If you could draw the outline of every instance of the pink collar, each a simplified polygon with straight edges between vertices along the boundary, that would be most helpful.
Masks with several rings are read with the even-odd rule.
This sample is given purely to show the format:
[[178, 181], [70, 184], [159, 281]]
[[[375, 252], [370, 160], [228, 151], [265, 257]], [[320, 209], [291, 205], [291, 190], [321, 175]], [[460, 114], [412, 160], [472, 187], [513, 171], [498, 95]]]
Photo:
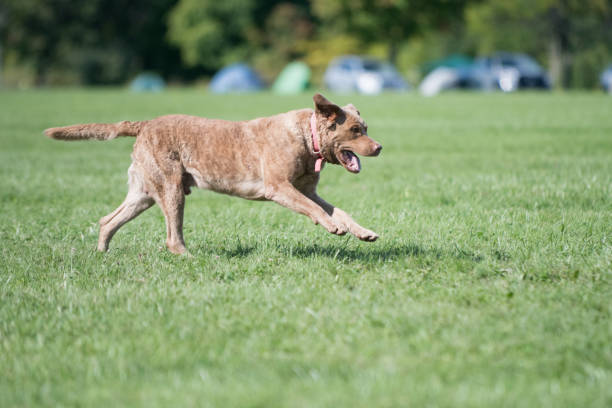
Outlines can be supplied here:
[[322, 164], [325, 160], [320, 151], [316, 122], [316, 116], [314, 112], [310, 119], [310, 124], [311, 132], [313, 147], [314, 152], [317, 157], [315, 164], [315, 173], [320, 173], [322, 166]]

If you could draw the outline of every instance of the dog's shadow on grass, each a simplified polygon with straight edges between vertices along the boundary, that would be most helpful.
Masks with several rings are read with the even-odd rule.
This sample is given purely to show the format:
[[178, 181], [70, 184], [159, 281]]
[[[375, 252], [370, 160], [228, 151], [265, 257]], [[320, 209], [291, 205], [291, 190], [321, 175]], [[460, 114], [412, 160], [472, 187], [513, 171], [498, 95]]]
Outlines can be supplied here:
[[[312, 259], [321, 257], [340, 260], [356, 261], [381, 262], [410, 257], [417, 257], [439, 259], [449, 257], [460, 260], [467, 260], [475, 262], [481, 262], [483, 256], [457, 248], [453, 250], [444, 250], [440, 248], [426, 248], [413, 243], [402, 243], [370, 247], [327, 244], [309, 244], [289, 246], [285, 244], [279, 244], [274, 251], [288, 258]], [[203, 247], [199, 248], [202, 254], [213, 254], [229, 258], [245, 258], [257, 252], [263, 252], [268, 250], [270, 246], [262, 243], [241, 243], [232, 247], [211, 249]]]
[[287, 255], [304, 259], [318, 257], [324, 257], [334, 259], [362, 261], [383, 261], [392, 260], [400, 258], [420, 256], [426, 255], [427, 251], [415, 244], [403, 244], [381, 247], [368, 248], [358, 247], [350, 247], [337, 245], [309, 244], [310, 245], [299, 246], [291, 248], [281, 248]]

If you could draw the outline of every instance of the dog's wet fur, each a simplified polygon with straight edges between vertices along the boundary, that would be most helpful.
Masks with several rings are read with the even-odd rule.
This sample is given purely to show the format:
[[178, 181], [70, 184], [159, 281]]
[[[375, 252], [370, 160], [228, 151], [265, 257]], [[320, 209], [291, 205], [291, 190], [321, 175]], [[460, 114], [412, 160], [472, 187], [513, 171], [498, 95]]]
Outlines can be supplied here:
[[[123, 203], [111, 213], [100, 219], [98, 250], [107, 251], [111, 238], [120, 227], [156, 203], [160, 205], [165, 217], [167, 234], [166, 245], [171, 252], [181, 254], [186, 252], [183, 236], [183, 217], [185, 198], [192, 186], [253, 200], [270, 200], [311, 218], [315, 224], [320, 224], [332, 234], [343, 235], [349, 232], [364, 241], [376, 241], [378, 235], [356, 223], [348, 214], [319, 197], [316, 191], [320, 173], [315, 172], [316, 155], [314, 151], [310, 123], [313, 109], [301, 109], [273, 116], [238, 122], [179, 115], [164, 116], [148, 121], [77, 125], [46, 129], [45, 134], [52, 138], [62, 140], [81, 140], [85, 139], [108, 140], [121, 136], [136, 136], [129, 171], [129, 191]], [[383, 147], [367, 136], [367, 126], [357, 109], [351, 104], [340, 108], [318, 93], [313, 96], [315, 107], [314, 111], [321, 154], [326, 162], [343, 165], [349, 172], [358, 173], [362, 166], [356, 155], [377, 156]]]

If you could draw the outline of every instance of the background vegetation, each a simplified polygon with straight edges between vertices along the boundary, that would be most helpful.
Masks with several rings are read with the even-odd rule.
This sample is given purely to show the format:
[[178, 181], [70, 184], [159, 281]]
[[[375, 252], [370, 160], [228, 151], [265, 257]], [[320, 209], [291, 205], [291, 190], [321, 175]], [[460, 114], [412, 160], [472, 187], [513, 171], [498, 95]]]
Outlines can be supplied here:
[[477, 55], [499, 50], [528, 52], [548, 68], [557, 85], [563, 87], [596, 87], [598, 73], [612, 60], [612, 2], [608, 0], [296, 0], [155, 0], [151, 1], [95, 0], [80, 2], [68, 0], [4, 0], [0, 5], [0, 49], [3, 83], [7, 85], [120, 84], [142, 70], [155, 71], [173, 81], [189, 81], [210, 75], [227, 63], [245, 61], [252, 63], [269, 80], [273, 79], [287, 61], [303, 59], [319, 74], [334, 56], [347, 53], [372, 54], [396, 62], [403, 73], [415, 82], [422, 76], [423, 63], [455, 53]]
[[136, 94], [113, 90], [5, 91], [0, 94], [0, 317], [0, 406], [74, 406], [367, 407], [427, 406], [446, 407], [610, 407], [612, 403], [612, 247], [609, 242], [612, 232], [612, 98], [595, 93], [447, 94], [431, 100], [411, 94], [388, 94], [375, 97], [326, 95], [340, 103], [354, 102], [368, 122], [371, 135], [385, 146], [381, 157], [362, 159], [363, 172], [356, 176], [337, 166], [325, 166], [320, 193], [382, 236], [373, 244], [329, 234], [305, 218], [272, 203], [252, 202], [198, 190], [187, 198], [185, 232], [192, 258], [175, 256], [164, 250], [165, 228], [160, 210], [156, 206], [120, 230], [106, 255], [95, 252], [98, 219], [123, 201], [133, 138], [123, 138], [109, 142], [58, 142], [43, 137], [42, 128], [61, 124], [150, 118], [164, 113], [179, 112], [239, 120], [312, 105], [310, 95], [212, 95], [193, 90], [172, 90], [159, 94]]

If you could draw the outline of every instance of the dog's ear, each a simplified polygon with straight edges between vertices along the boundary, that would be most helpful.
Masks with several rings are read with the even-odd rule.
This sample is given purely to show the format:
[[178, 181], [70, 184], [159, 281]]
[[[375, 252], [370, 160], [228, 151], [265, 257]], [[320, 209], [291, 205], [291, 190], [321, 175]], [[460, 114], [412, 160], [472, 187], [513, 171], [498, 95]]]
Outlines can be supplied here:
[[349, 110], [351, 110], [357, 113], [358, 116], [361, 116], [359, 110], [351, 103], [349, 103], [349, 104], [342, 108]]
[[342, 114], [342, 109], [328, 100], [323, 96], [318, 93], [314, 95], [313, 100], [315, 104], [316, 111], [320, 113], [324, 116], [331, 120], [333, 120]]

